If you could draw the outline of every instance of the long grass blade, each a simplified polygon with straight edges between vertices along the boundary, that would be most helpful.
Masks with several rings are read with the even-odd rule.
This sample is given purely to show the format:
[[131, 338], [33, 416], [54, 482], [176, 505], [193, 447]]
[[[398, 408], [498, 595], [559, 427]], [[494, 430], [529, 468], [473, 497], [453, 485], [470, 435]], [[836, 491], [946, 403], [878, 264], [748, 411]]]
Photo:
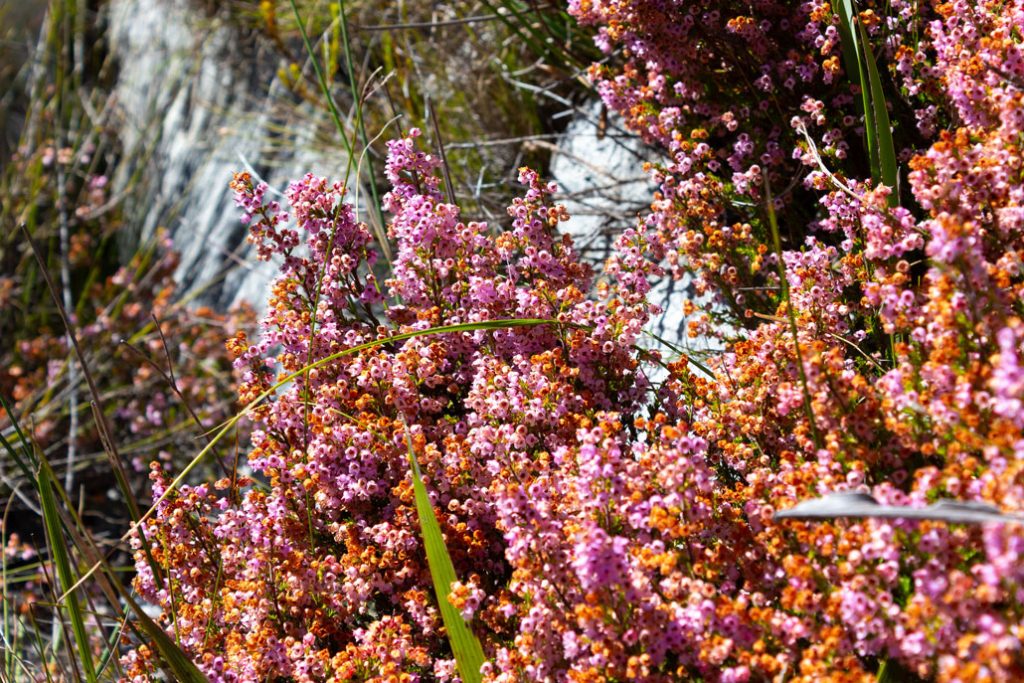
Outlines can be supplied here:
[[[97, 583], [111, 605], [120, 608], [118, 597], [135, 612], [135, 621], [126, 619], [125, 623], [139, 638], [143, 633], [153, 641], [163, 661], [170, 680], [186, 683], [209, 683], [207, 679], [176, 642], [169, 637], [163, 629], [150, 618], [116, 576], [116, 571], [101, 557], [100, 552], [86, 530], [65, 491], [57, 487], [56, 491], [65, 508], [54, 505], [54, 510], [72, 542], [87, 561], [93, 561], [99, 557], [97, 564], [104, 570], [96, 574]], [[111, 645], [101, 663], [101, 672], [116, 653], [118, 640], [112, 638]], [[41, 472], [45, 472], [50, 481], [56, 481], [56, 477], [47, 460], [41, 459], [39, 464]]]
[[482, 646], [457, 609], [449, 602], [448, 597], [452, 584], [457, 580], [454, 568], [422, 478], [410, 435], [406, 428], [406, 437], [417, 511], [421, 528], [421, 532], [436, 596], [449, 641], [461, 679], [465, 683], [477, 683], [482, 680], [481, 669], [485, 661]]
[[[715, 375], [709, 367], [692, 357], [686, 350], [654, 333], [644, 329], [643, 333], [665, 346], [681, 357], [685, 356], [688, 363], [694, 366], [706, 375], [713, 380], [717, 379]], [[638, 350], [640, 347], [634, 346]]]
[[116, 482], [124, 498], [133, 521], [137, 521], [140, 514], [139, 508], [106, 419], [102, 398], [78, 341], [76, 331], [70, 320], [55, 286], [46, 268], [46, 263], [34, 241], [26, 225], [22, 223], [20, 228], [38, 264], [42, 275], [59, 314], [87, 384], [91, 397], [96, 426], [106, 454], [111, 465]]
[[861, 92], [866, 143], [872, 177], [878, 180], [880, 176], [880, 166], [876, 141], [874, 115], [870, 100], [870, 92], [867, 86], [868, 77], [866, 73], [860, 34], [854, 27], [856, 20], [856, 13], [852, 0], [839, 0], [840, 31], [842, 48], [846, 70], [860, 88]]
[[312, 64], [316, 78], [326, 101], [331, 118], [345, 146], [349, 159], [347, 164], [351, 164], [355, 155], [351, 144], [345, 131], [341, 116], [330, 90], [329, 85], [314, 51], [304, 24], [298, 10], [295, 0], [290, 0], [290, 4], [302, 38], [308, 56]]
[[188, 656], [162, 628], [148, 616], [143, 609], [123, 588], [119, 588], [122, 597], [135, 614], [138, 626], [150, 637], [173, 676], [172, 680], [184, 683], [209, 683], [209, 679], [198, 669]]
[[37, 481], [38, 490], [43, 513], [43, 519], [51, 555], [55, 565], [62, 589], [66, 591], [60, 602], [67, 606], [77, 653], [77, 659], [81, 666], [87, 681], [93, 683], [98, 680], [91, 646], [85, 624], [82, 608], [76, 592], [67, 588], [77, 584], [71, 564], [69, 549], [63, 534], [53, 487], [57, 485], [50, 468], [40, 466]]
[[890, 205], [898, 205], [898, 173], [894, 142], [883, 89], [875, 58], [871, 48], [868, 35], [857, 15], [853, 0], [839, 0], [840, 33], [843, 56], [847, 71], [860, 87], [864, 117], [865, 135], [872, 177], [876, 183], [880, 182], [894, 189], [889, 198]]
[[343, 0], [337, 0], [337, 10], [339, 17], [343, 50], [355, 109], [356, 125], [367, 158], [368, 172], [367, 180], [371, 194], [372, 208], [381, 228], [385, 225], [385, 221], [378, 190], [369, 147], [370, 141], [367, 134], [363, 112], [363, 99], [359, 93], [358, 80], [356, 76], [356, 68], [352, 53], [347, 11]]
[[444, 144], [433, 103], [428, 100], [428, 111], [433, 133], [441, 161], [441, 165], [448, 202], [452, 205], [457, 205], [454, 188]]
[[881, 182], [894, 189], [889, 198], [891, 205], [898, 204], [898, 189], [897, 162], [891, 126], [881, 81], [876, 62], [871, 49], [866, 31], [858, 20], [857, 25], [863, 47], [862, 57], [865, 63], [869, 84], [870, 102], [876, 138], [876, 147], [879, 160]]
[[34, 460], [26, 437], [22, 431], [16, 418], [12, 407], [0, 393], [0, 405], [8, 417], [21, 448], [21, 453], [19, 454], [19, 449], [0, 432], [0, 443], [9, 454], [27, 480], [31, 481], [35, 479], [30, 463]]

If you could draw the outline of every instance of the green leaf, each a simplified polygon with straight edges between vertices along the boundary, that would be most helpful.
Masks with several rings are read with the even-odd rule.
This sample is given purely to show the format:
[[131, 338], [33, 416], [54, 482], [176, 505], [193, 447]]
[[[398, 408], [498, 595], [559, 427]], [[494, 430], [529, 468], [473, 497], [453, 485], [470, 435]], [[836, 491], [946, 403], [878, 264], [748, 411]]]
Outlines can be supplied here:
[[[79, 661], [88, 682], [98, 681], [97, 669], [86, 630], [81, 605], [78, 600], [77, 590], [90, 575], [100, 568], [114, 575], [111, 569], [102, 558], [84, 575], [76, 580], [72, 567], [70, 547], [63, 532], [66, 523], [70, 535], [75, 536], [72, 523], [65, 521], [58, 506], [57, 489], [67, 504], [66, 494], [59, 488], [56, 477], [48, 461], [41, 455], [34, 460], [37, 467], [36, 483], [50, 550], [64, 594], [58, 598], [58, 603], [67, 605]], [[186, 654], [145, 612], [117, 579], [103, 582], [106, 587], [114, 589], [136, 614], [137, 623], [156, 646], [174, 680], [184, 683], [210, 683]], [[32, 454], [9, 405], [0, 396], [0, 400], [21, 440], [26, 458], [31, 458]], [[14, 446], [0, 435], [3, 446], [12, 455], [16, 454]], [[116, 648], [111, 648], [104, 659], [102, 669]]]
[[885, 103], [885, 97], [875, 58], [870, 47], [869, 36], [859, 20], [852, 0], [839, 0], [840, 35], [844, 62], [848, 72], [856, 84], [860, 86], [864, 119], [865, 135], [873, 180], [889, 186], [894, 190], [889, 199], [890, 206], [898, 204], [897, 184], [898, 180], [897, 163], [889, 116]]
[[332, 120], [346, 148], [348, 155], [348, 162], [350, 166], [355, 155], [343, 124], [340, 112], [330, 91], [330, 87], [322, 70], [297, 7], [295, 0], [290, 0], [290, 4], [302, 38], [307, 55], [311, 62], [317, 81], [320, 86]]
[[19, 449], [0, 432], [0, 442], [19, 468], [27, 480], [35, 480], [30, 464], [33, 460], [32, 454], [27, 438], [21, 429], [10, 404], [0, 394], [0, 406], [7, 414], [16, 435], [16, 442], [20, 445], [21, 455]]
[[864, 48], [862, 56], [865, 62], [869, 81], [870, 103], [876, 138], [875, 142], [880, 165], [880, 181], [893, 189], [890, 199], [890, 205], [898, 204], [897, 185], [898, 180], [897, 162], [890, 121], [887, 110], [885, 97], [875, 58], [872, 53], [867, 34], [862, 24], [859, 21], [857, 25]]
[[41, 466], [38, 472], [37, 483], [45, 528], [51, 554], [56, 567], [62, 589], [67, 591], [61, 601], [67, 606], [77, 652], [77, 658], [82, 667], [87, 681], [93, 683], [98, 680], [91, 646], [85, 626], [82, 609], [76, 591], [67, 589], [76, 583], [71, 565], [69, 548], [64, 537], [53, 488], [56, 484], [49, 466]]
[[478, 683], [483, 679], [480, 670], [485, 661], [480, 643], [459, 612], [447, 599], [451, 585], [457, 580], [454, 568], [422, 478], [409, 433], [406, 428], [406, 436], [417, 510], [424, 544], [435, 592], [452, 651], [454, 655], [460, 676], [464, 683]]
[[[65, 493], [59, 489], [66, 510], [70, 510], [70, 515], [64, 515], [60, 509], [55, 509], [61, 516], [64, 526], [74, 545], [89, 558], [98, 558], [103, 570], [96, 575], [100, 587], [114, 605], [118, 596], [135, 612], [136, 620], [127, 624], [141, 638], [140, 628], [154, 643], [163, 661], [163, 668], [172, 676], [168, 679], [185, 683], [209, 683], [207, 679], [175, 641], [157, 624], [148, 615], [116, 576], [116, 572], [103, 558], [87, 533], [83, 536], [75, 531], [76, 527], [82, 529], [82, 523], [75, 513]], [[117, 651], [117, 633], [111, 639], [111, 646], [101, 662], [100, 673]], [[41, 468], [53, 482], [56, 478], [48, 462], [44, 458], [41, 462]]]

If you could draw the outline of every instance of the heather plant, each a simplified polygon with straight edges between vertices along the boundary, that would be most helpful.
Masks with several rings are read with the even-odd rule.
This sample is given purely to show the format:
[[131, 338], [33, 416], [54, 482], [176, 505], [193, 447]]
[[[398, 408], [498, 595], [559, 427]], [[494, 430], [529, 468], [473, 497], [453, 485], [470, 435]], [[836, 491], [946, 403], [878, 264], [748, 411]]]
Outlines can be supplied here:
[[[463, 616], [496, 631], [514, 633], [516, 593], [499, 526], [504, 514], [516, 518], [526, 490], [510, 488], [509, 467], [528, 480], [535, 476], [525, 454], [573, 440], [581, 415], [639, 401], [646, 385], [630, 350], [649, 312], [643, 296], [587, 301], [591, 272], [553, 228], [568, 216], [549, 198], [554, 189], [525, 168], [519, 177], [527, 192], [511, 205], [512, 229], [493, 239], [484, 223], [460, 221], [459, 209], [441, 198], [437, 159], [415, 149], [416, 131], [390, 144], [387, 172], [393, 187], [383, 200], [394, 217], [388, 229], [397, 246], [392, 278], [378, 285], [371, 270], [376, 255], [366, 226], [356, 223], [343, 186], [310, 176], [292, 184], [287, 194], [297, 228], [286, 227], [283, 213], [245, 173], [232, 183], [262, 253], [285, 257], [258, 343], [233, 340], [243, 400], [265, 393], [279, 376], [293, 373], [342, 349], [445, 325], [531, 318], [548, 324], [418, 336], [397, 345], [382, 344], [309, 371], [271, 402], [255, 409], [254, 444], [248, 463], [267, 485], [234, 494], [231, 480], [166, 496], [146, 531], [168, 583], [157, 581], [139, 554], [137, 586], [147, 598], [166, 607], [175, 599], [175, 631], [212, 677], [295, 675], [313, 680], [413, 670], [450, 679], [455, 666], [444, 638], [419, 535], [406, 441], [410, 439], [425, 483], [443, 512], [438, 518], [461, 583], [455, 589]], [[617, 281], [642, 282], [647, 261], [623, 259]], [[193, 517], [195, 527], [167, 536], [170, 517]], [[141, 675], [149, 663], [139, 649], [127, 661]], [[163, 495], [167, 478], [156, 472], [156, 495]], [[386, 324], [377, 319], [376, 303], [382, 303]], [[507, 511], [487, 501], [506, 500]], [[227, 634], [251, 634], [236, 642]]]
[[[570, 3], [570, 10], [581, 22], [598, 28], [598, 44], [616, 59], [591, 66], [590, 75], [607, 106], [621, 114], [631, 128], [664, 151], [665, 161], [651, 170], [659, 187], [648, 221], [669, 249], [668, 257], [677, 277], [684, 269], [696, 274], [696, 293], [712, 292], [718, 300], [714, 313], [727, 315], [733, 323], [749, 321], [746, 311], [769, 313], [773, 307], [772, 268], [764, 263], [772, 243], [764, 206], [770, 187], [772, 204], [792, 245], [799, 245], [820, 216], [814, 191], [825, 186], [815, 171], [820, 160], [837, 177], [881, 181], [876, 145], [867, 135], [863, 91], [870, 89], [866, 65], [886, 64], [883, 110], [891, 108], [893, 152], [903, 164], [929, 141], [952, 114], [945, 105], [931, 47], [931, 22], [939, 16], [929, 3], [892, 3], [884, 14], [878, 7], [856, 13], [852, 30], [842, 16], [857, 5], [843, 2], [766, 2], [753, 9], [746, 3], [690, 2]], [[693, 322], [695, 335], [706, 331], [702, 317]]]
[[[954, 3], [925, 7], [902, 3], [850, 13], [853, 3], [771, 5], [674, 5], [641, 2], [610, 5], [581, 3], [572, 11], [598, 25], [605, 49], [622, 46], [621, 64], [591, 70], [607, 102], [668, 153], [668, 162], [652, 171], [661, 188], [648, 221], [674, 261], [694, 270], [733, 322], [750, 328], [713, 367], [718, 379], [711, 412], [685, 422], [709, 444], [708, 459], [717, 464], [716, 515], [739, 519], [706, 538], [710, 549], [725, 556], [701, 564], [716, 586], [715, 610], [737, 615], [740, 632], [709, 633], [726, 641], [709, 662], [736, 664], [729, 676], [859, 677], [874, 670], [949, 680], [1011, 680], [1021, 676], [1019, 577], [1013, 576], [1019, 525], [990, 525], [982, 529], [903, 521], [821, 524], [773, 523], [772, 512], [801, 499], [836, 490], [864, 490], [893, 505], [921, 505], [945, 497], [1020, 510], [1019, 384], [1001, 369], [1015, 367], [1019, 357], [1019, 206], [1020, 4]], [[905, 166], [898, 187], [887, 186], [871, 154], [860, 89], [871, 87], [847, 52], [856, 31], [863, 57], [882, 65], [897, 157]], [[698, 317], [693, 332], [709, 330]]]
[[[137, 588], [169, 635], [136, 634], [120, 662], [126, 680], [153, 681], [177, 646], [213, 681], [483, 680], [502, 681], [1019, 680], [1024, 674], [1020, 523], [963, 524], [907, 518], [783, 521], [774, 513], [833, 491], [869, 493], [886, 506], [919, 508], [947, 498], [1023, 513], [1022, 138], [1024, 5], [1019, 2], [936, 4], [719, 3], [628, 0], [569, 4], [609, 56], [589, 72], [606, 105], [665, 155], [648, 170], [660, 187], [649, 212], [623, 231], [602, 269], [586, 264], [558, 226], [570, 218], [540, 174], [524, 167], [506, 221], [477, 222], [460, 206], [439, 157], [423, 151], [417, 129], [388, 143], [385, 237], [358, 220], [357, 203], [373, 200], [344, 184], [310, 174], [290, 184], [281, 202], [247, 172], [231, 184], [259, 257], [281, 265], [256, 337], [240, 332], [228, 340], [244, 409], [214, 439], [248, 416], [252, 434], [239, 468], [186, 484], [158, 465], [151, 468], [154, 507], [132, 531]], [[706, 308], [687, 302], [692, 334], [718, 336], [725, 351], [702, 364], [644, 341], [644, 326], [659, 312], [646, 297], [659, 278], [689, 275]], [[437, 535], [441, 536], [455, 581], [438, 582]], [[467, 668], [465, 631], [467, 625], [486, 662]]]
[[[389, 143], [387, 211], [395, 256], [391, 278], [379, 279], [374, 266], [380, 247], [354, 215], [343, 185], [308, 175], [288, 188], [288, 209], [266, 200], [265, 189], [243, 173], [232, 184], [261, 253], [283, 262], [258, 339], [233, 339], [243, 403], [272, 393], [253, 407], [252, 478], [170, 490], [167, 475], [153, 471], [159, 508], [136, 540], [137, 589], [163, 610], [166, 625], [212, 680], [444, 680], [456, 677], [419, 532], [409, 447], [433, 504], [458, 579], [447, 596], [483, 644], [485, 680], [1013, 680], [1022, 676], [1020, 524], [965, 525], [907, 519], [776, 521], [774, 512], [830, 491], [865, 491], [887, 505], [922, 506], [944, 497], [1021, 511], [1021, 128], [1023, 7], [1018, 3], [890, 4], [886, 11], [816, 3], [740, 5], [642, 2], [572, 4], [614, 58], [590, 71], [606, 103], [668, 156], [650, 171], [661, 186], [650, 213], [623, 233], [608, 264], [595, 274], [556, 227], [568, 217], [535, 172], [524, 169], [505, 229], [467, 220], [441, 189], [440, 160], [417, 149], [417, 131]], [[700, 368], [673, 354], [637, 349], [646, 321], [656, 312], [644, 296], [657, 277], [686, 271], [717, 301], [691, 332], [726, 336], [726, 351]], [[155, 666], [152, 651], [141, 645], [123, 660], [133, 676], [145, 681]], [[447, 331], [445, 325], [528, 320], [529, 325]], [[665, 365], [662, 381], [646, 379], [653, 360]]]
[[[147, 498], [144, 478], [150, 463], [173, 473], [205, 442], [203, 432], [228, 417], [234, 393], [222, 339], [248, 324], [248, 312], [224, 313], [197, 306], [174, 283], [178, 260], [164, 236], [132, 253], [132, 228], [120, 208], [135, 187], [109, 188], [118, 166], [145, 166], [146, 158], [122, 159], [104, 90], [117, 70], [106, 55], [103, 35], [106, 4], [53, 0], [36, 49], [13, 75], [5, 59], [0, 77], [10, 87], [4, 94], [5, 139], [20, 136], [13, 159], [2, 159], [0, 222], [3, 226], [0, 284], [0, 398], [6, 401], [0, 413], [0, 473], [3, 508], [3, 625], [0, 629], [1, 679], [34, 680], [119, 677], [120, 635], [146, 632], [146, 620], [116, 588], [129, 581], [117, 536]], [[352, 27], [361, 33], [356, 49], [371, 45], [404, 74], [387, 94], [425, 118], [426, 98], [409, 81], [433, 58], [434, 44], [463, 29], [460, 21], [438, 31], [412, 26], [399, 42], [378, 27]], [[347, 15], [332, 6], [325, 25], [309, 24], [328, 80], [347, 78], [359, 113], [362, 97], [385, 95], [380, 74], [353, 61], [343, 24]], [[521, 128], [502, 129], [513, 141], [500, 140], [482, 160], [475, 150], [449, 152], [453, 161], [468, 158], [465, 182], [483, 183], [476, 170], [494, 163], [502, 174], [511, 164], [517, 137], [537, 134], [538, 117], [531, 115]], [[484, 60], [467, 75], [477, 84], [487, 80], [490, 104], [502, 103], [483, 125], [488, 132], [528, 111], [504, 80], [487, 79], [491, 65]], [[431, 97], [448, 99], [443, 131], [452, 136], [480, 123], [474, 110], [454, 100], [476, 94], [478, 87], [460, 87], [447, 94], [440, 87], [462, 72], [433, 81]], [[201, 479], [237, 476], [238, 439], [248, 439], [242, 430], [234, 446], [222, 442], [191, 476]], [[259, 3], [267, 31], [283, 54], [296, 48], [295, 23], [281, 39], [272, 3]], [[523, 78], [522, 49], [506, 40], [502, 67]], [[98, 386], [95, 395], [87, 388], [67, 330], [75, 337]], [[282, 77], [295, 93], [309, 94], [301, 78], [300, 59]], [[415, 6], [416, 16], [377, 16], [363, 9], [356, 20], [413, 20], [427, 17]], [[144, 637], [165, 663], [175, 653], [149, 631]], [[480, 37], [463, 56], [480, 58], [479, 45], [501, 42]], [[112, 473], [125, 467], [128, 485], [115, 489]], [[362, 159], [363, 179], [373, 179], [372, 154]], [[487, 30], [501, 19], [494, 13], [478, 27]], [[559, 13], [548, 25], [569, 22], [564, 12]], [[234, 3], [226, 12], [246, 11], [245, 3]], [[30, 238], [41, 251], [38, 259], [28, 247]], [[5, 25], [6, 46], [16, 44]], [[57, 313], [64, 305], [69, 326]], [[484, 188], [494, 185], [489, 168]]]

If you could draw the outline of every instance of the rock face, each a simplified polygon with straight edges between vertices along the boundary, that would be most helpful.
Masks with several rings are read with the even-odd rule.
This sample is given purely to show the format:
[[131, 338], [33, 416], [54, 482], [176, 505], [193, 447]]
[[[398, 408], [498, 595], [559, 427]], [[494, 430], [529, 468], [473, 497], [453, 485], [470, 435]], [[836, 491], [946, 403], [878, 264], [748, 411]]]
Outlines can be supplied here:
[[[245, 241], [246, 229], [240, 223], [227, 185], [233, 172], [247, 168], [279, 191], [291, 180], [309, 171], [334, 178], [344, 173], [345, 152], [329, 142], [318, 142], [316, 131], [330, 131], [322, 113], [297, 102], [274, 75], [282, 64], [280, 54], [222, 17], [204, 14], [194, 0], [112, 0], [109, 6], [110, 47], [118, 66], [118, 79], [112, 95], [125, 155], [113, 179], [115, 193], [130, 189], [127, 207], [128, 225], [138, 226], [130, 241], [151, 240], [158, 227], [165, 227], [182, 257], [178, 277], [186, 293], [221, 310], [243, 301], [261, 307], [277, 266], [256, 261]], [[553, 156], [551, 171], [574, 218], [568, 225], [583, 253], [597, 264], [604, 261], [618, 232], [649, 204], [653, 188], [639, 166], [651, 156], [639, 140], [613, 123], [599, 133], [600, 105], [593, 103], [579, 110]], [[652, 331], [670, 340], [685, 340], [685, 324], [679, 303], [685, 282], [664, 281], [654, 293], [666, 314], [652, 324]]]
[[[124, 159], [113, 178], [115, 192], [134, 186], [127, 207], [129, 224], [138, 228], [134, 240], [150, 240], [158, 227], [166, 227], [182, 259], [178, 275], [185, 291], [221, 309], [242, 301], [261, 303], [276, 266], [256, 261], [248, 252], [245, 227], [240, 224], [228, 186], [232, 173], [248, 167], [273, 187], [282, 188], [288, 180], [309, 171], [336, 176], [347, 160], [342, 150], [317, 145], [314, 135], [320, 115], [311, 108], [297, 105], [275, 77], [281, 57], [219, 17], [203, 15], [189, 0], [113, 0], [110, 5], [110, 45], [118, 66], [118, 80], [112, 95], [120, 122]], [[304, 109], [303, 126], [288, 126], [285, 117], [298, 111]]]

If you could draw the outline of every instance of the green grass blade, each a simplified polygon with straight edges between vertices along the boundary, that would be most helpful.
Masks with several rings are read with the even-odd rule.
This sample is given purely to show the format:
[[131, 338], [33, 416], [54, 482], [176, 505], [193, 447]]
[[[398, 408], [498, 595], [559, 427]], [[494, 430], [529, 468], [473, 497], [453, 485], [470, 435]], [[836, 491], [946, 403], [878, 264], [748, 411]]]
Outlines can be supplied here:
[[120, 643], [127, 625], [127, 620], [121, 626], [113, 631], [107, 642], [105, 651], [100, 660], [98, 668], [99, 675], [102, 677], [108, 666], [117, 663], [117, 656], [119, 652]]
[[551, 27], [543, 12], [536, 6], [528, 7], [513, 0], [482, 0], [484, 5], [503, 23], [518, 36], [523, 43], [537, 58], [544, 58], [551, 64], [561, 66], [569, 71], [582, 68], [586, 65], [570, 53], [557, 41], [553, 40], [554, 35], [540, 30], [534, 22], [543, 22], [543, 26], [550, 31]]
[[[0, 396], [0, 401], [21, 441], [23, 454], [30, 461], [26, 463], [17, 457], [16, 447], [0, 435], [4, 448], [24, 466], [36, 464], [38, 473], [35, 479], [51, 554], [64, 594], [58, 598], [58, 607], [62, 604], [67, 606], [79, 663], [88, 683], [98, 681], [97, 669], [84, 621], [82, 606], [78, 599], [77, 591], [87, 578], [101, 568], [109, 570], [104, 560], [97, 561], [88, 572], [76, 580], [71, 564], [71, 555], [63, 531], [65, 526], [77, 545], [85, 551], [84, 542], [76, 538], [73, 522], [64, 518], [58, 505], [57, 490], [70, 511], [74, 512], [63, 490], [59, 488], [55, 474], [45, 457], [33, 458], [26, 439], [9, 405]], [[186, 683], [209, 683], [207, 679], [191, 661], [186, 654], [141, 608], [118, 580], [103, 581], [104, 588], [114, 588], [136, 614], [137, 623], [156, 646], [174, 680]], [[104, 658], [103, 669], [116, 651], [116, 647], [109, 647]], [[92, 547], [93, 554], [99, 553]]]
[[136, 500], [105, 416], [102, 397], [80, 345], [75, 327], [69, 318], [57, 289], [47, 270], [47, 260], [43, 257], [25, 223], [18, 225], [39, 267], [40, 272], [45, 282], [77, 359], [91, 396], [95, 423], [101, 443], [110, 463], [117, 484], [126, 502], [133, 521], [137, 521], [140, 513], [138, 504]]
[[480, 670], [485, 661], [483, 651], [479, 641], [461, 615], [449, 601], [447, 597], [453, 584], [457, 579], [454, 568], [422, 478], [409, 433], [407, 428], [406, 437], [417, 511], [430, 571], [439, 607], [460, 676], [464, 683], [478, 683], [483, 679]]
[[885, 96], [875, 58], [870, 45], [868, 34], [859, 20], [852, 0], [839, 0], [840, 35], [844, 62], [848, 73], [860, 87], [861, 93], [866, 143], [873, 180], [894, 188], [889, 198], [890, 205], [898, 204], [897, 184], [898, 180], [897, 162], [891, 127], [891, 123], [886, 106]]
[[290, 4], [302, 38], [308, 56], [312, 64], [314, 72], [328, 106], [329, 112], [337, 130], [342, 139], [349, 157], [349, 164], [354, 157], [354, 152], [345, 131], [341, 116], [330, 90], [328, 83], [314, 51], [296, 4], [294, 0], [290, 0]]
[[512, 31], [532, 53], [538, 57], [547, 55], [550, 51], [545, 47], [542, 36], [539, 40], [537, 34], [532, 27], [528, 18], [523, 18], [524, 12], [515, 6], [508, 0], [495, 0], [501, 5], [499, 6], [489, 0], [482, 0], [484, 6]]
[[[157, 624], [150, 618], [116, 576], [116, 571], [102, 557], [99, 550], [89, 535], [66, 493], [61, 489], [56, 489], [64, 505], [63, 509], [54, 505], [53, 509], [58, 516], [72, 542], [89, 562], [98, 557], [97, 565], [104, 570], [96, 574], [99, 588], [105, 593], [112, 606], [120, 607], [117, 602], [118, 595], [135, 612], [136, 621], [127, 621], [126, 625], [140, 636], [139, 628], [153, 641], [165, 665], [166, 671], [172, 675], [170, 680], [186, 683], [209, 683], [207, 679], [176, 642]], [[102, 661], [101, 671], [117, 652], [117, 639], [111, 639], [111, 645]], [[56, 476], [45, 459], [40, 459], [40, 471], [52, 481], [56, 481]]]
[[867, 85], [868, 78], [865, 68], [865, 61], [859, 32], [853, 28], [857, 19], [856, 11], [851, 0], [839, 0], [840, 30], [844, 60], [847, 71], [860, 87], [862, 102], [866, 143], [872, 177], [878, 182], [880, 175], [880, 166], [876, 141], [874, 114], [871, 102], [870, 90]]
[[[678, 355], [686, 357], [688, 363], [694, 366], [706, 375], [713, 380], [717, 379], [713, 372], [706, 365], [695, 359], [684, 349], [654, 333], [644, 329], [643, 333], [665, 346]], [[639, 346], [634, 345], [633, 349], [642, 350]]]
[[876, 679], [877, 683], [899, 683], [908, 679], [907, 672], [902, 669], [890, 659], [882, 659], [879, 664]]
[[[6, 556], [0, 562], [0, 579], [3, 592], [0, 596], [3, 603], [2, 616], [3, 620], [1, 625], [3, 630], [0, 634], [0, 644], [4, 645], [5, 653], [3, 667], [3, 675], [13, 680], [17, 642], [17, 629], [10, 609], [13, 601], [8, 599], [7, 591], [11, 585], [8, 573], [8, 562]], [[7, 516], [14, 500], [18, 485], [15, 484], [11, 495], [6, 504], [0, 524], [0, 547], [7, 548]], [[13, 645], [9, 645], [9, 638], [13, 641]]]
[[367, 180], [371, 194], [372, 208], [381, 227], [386, 225], [377, 187], [370, 148], [370, 142], [366, 129], [363, 111], [363, 100], [359, 92], [358, 82], [356, 76], [356, 65], [352, 53], [349, 28], [345, 4], [343, 0], [338, 0], [337, 7], [340, 22], [343, 51], [349, 78], [351, 92], [355, 109], [356, 125], [366, 156], [368, 168]]
[[50, 550], [60, 581], [61, 586], [66, 592], [60, 601], [67, 606], [77, 652], [77, 658], [88, 682], [93, 683], [98, 680], [92, 651], [85, 625], [82, 608], [76, 592], [67, 589], [77, 583], [71, 564], [69, 549], [64, 537], [53, 488], [56, 484], [49, 466], [40, 466], [37, 483], [45, 528]]
[[889, 199], [891, 205], [898, 204], [897, 185], [897, 162], [890, 121], [886, 105], [886, 100], [876, 62], [869, 43], [867, 34], [862, 24], [858, 21], [857, 26], [863, 48], [862, 57], [865, 63], [870, 87], [865, 92], [871, 93], [869, 97], [876, 138], [875, 145], [879, 159], [880, 173], [880, 181], [894, 190]]
[[173, 680], [183, 683], [209, 683], [208, 679], [195, 665], [188, 656], [163, 629], [147, 615], [143, 609], [124, 589], [119, 587], [123, 598], [135, 614], [137, 624], [152, 640], [168, 668], [173, 675]]
[[18, 454], [18, 449], [0, 431], [0, 442], [20, 469], [27, 480], [32, 481], [35, 477], [29, 465], [33, 459], [27, 440], [15, 416], [12, 406], [0, 394], [0, 405], [6, 413], [21, 446], [22, 454]]

